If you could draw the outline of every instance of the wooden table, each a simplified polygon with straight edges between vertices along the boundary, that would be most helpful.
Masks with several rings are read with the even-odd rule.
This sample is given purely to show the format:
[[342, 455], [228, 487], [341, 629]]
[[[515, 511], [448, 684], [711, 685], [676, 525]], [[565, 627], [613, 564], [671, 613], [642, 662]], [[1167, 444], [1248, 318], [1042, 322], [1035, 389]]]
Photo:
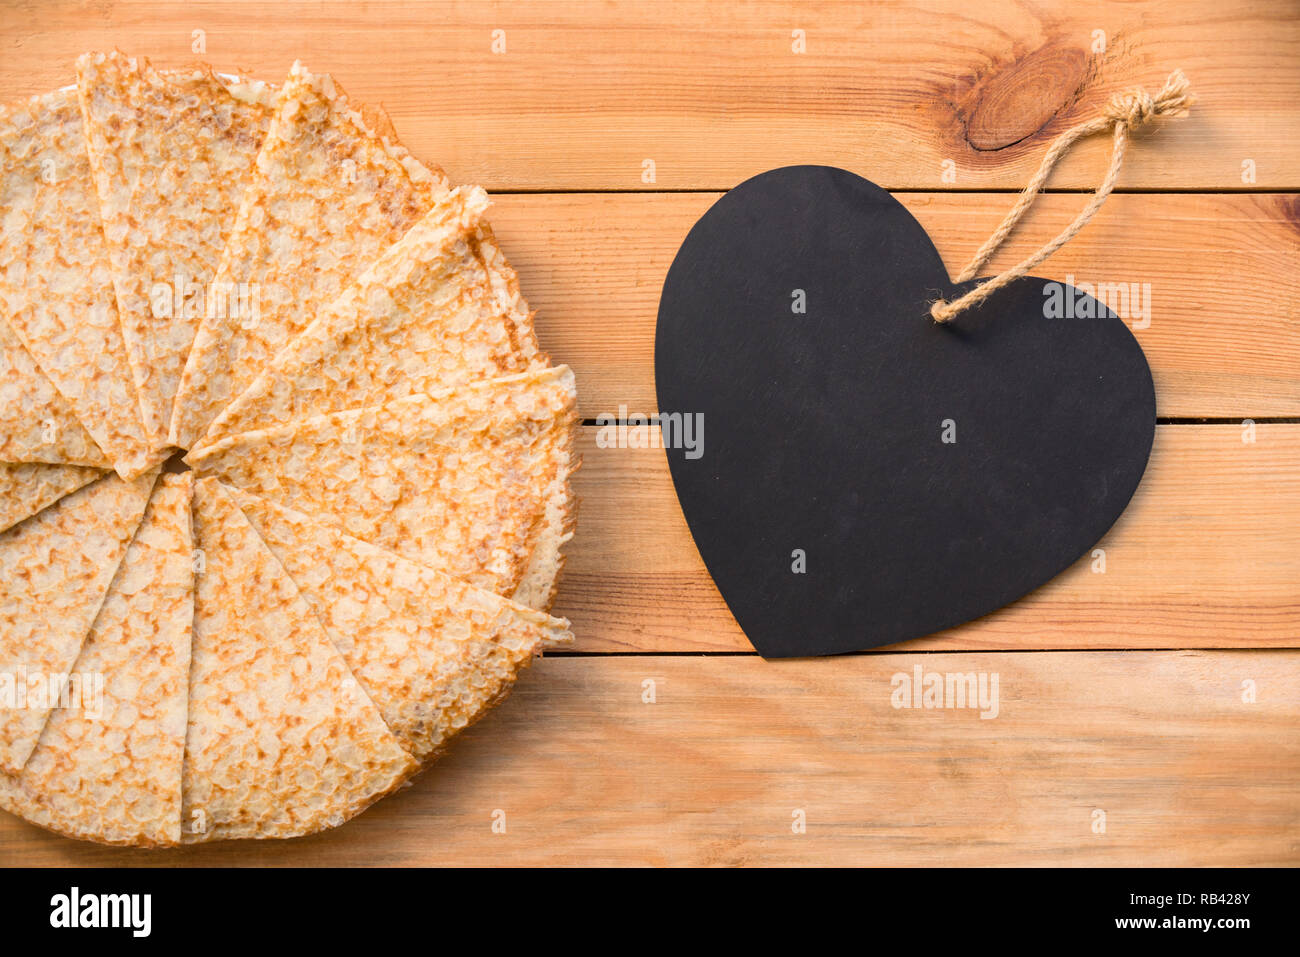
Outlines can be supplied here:
[[[584, 419], [581, 517], [556, 611], [574, 620], [575, 650], [538, 661], [513, 696], [412, 787], [339, 830], [303, 841], [215, 846], [160, 853], [118, 851], [62, 840], [0, 814], [0, 862], [51, 864], [1261, 864], [1300, 864], [1300, 65], [1300, 18], [1293, 0], [1148, 2], [708, 3], [0, 3], [0, 100], [68, 84], [77, 53], [116, 46], [169, 66], [187, 63], [201, 38], [207, 61], [275, 80], [297, 59], [335, 75], [358, 100], [384, 105], [415, 154], [494, 192], [493, 222], [535, 308], [543, 346], [577, 371]], [[1155, 374], [1161, 419], [1149, 470], [1132, 505], [1104, 541], [1106, 572], [1095, 573], [1091, 556], [1018, 604], [966, 626], [880, 653], [828, 660], [766, 662], [756, 657], [705, 572], [680, 513], [661, 451], [597, 448], [593, 420], [602, 413], [655, 412], [652, 364], [656, 301], [667, 266], [690, 225], [726, 189], [762, 169], [806, 161], [846, 166], [893, 190], [927, 228], [954, 273], [996, 224], [1054, 136], [1133, 84], [1156, 88], [1173, 67], [1185, 68], [1201, 101], [1192, 115], [1138, 137], [1115, 195], [1085, 232], [1037, 271], [1062, 280], [1150, 283], [1151, 323], [1137, 333]], [[1069, 220], [1101, 177], [1109, 143], [1097, 136], [1067, 157], [1027, 223], [988, 270], [1013, 263]], [[923, 670], [998, 675], [999, 714], [891, 707], [891, 676]]]

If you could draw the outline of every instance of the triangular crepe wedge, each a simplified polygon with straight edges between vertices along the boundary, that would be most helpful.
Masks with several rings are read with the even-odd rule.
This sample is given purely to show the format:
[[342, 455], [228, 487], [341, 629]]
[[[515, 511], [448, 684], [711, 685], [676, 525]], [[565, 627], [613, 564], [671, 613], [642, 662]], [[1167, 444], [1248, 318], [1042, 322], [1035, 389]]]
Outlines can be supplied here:
[[408, 752], [423, 762], [435, 755], [455, 733], [472, 723], [510, 690], [520, 670], [542, 649], [573, 640], [567, 622], [502, 598], [353, 537], [332, 526], [237, 489], [227, 489], [312, 607], [356, 677]]
[[166, 475], [156, 486], [148, 507], [69, 675], [67, 700], [51, 712], [34, 750], [19, 774], [0, 773], [0, 805], [36, 824], [67, 836], [110, 844], [146, 846], [174, 845], [180, 842], [181, 778], [185, 738], [193, 585], [189, 508], [191, 475]]
[[183, 781], [183, 842], [190, 843], [222, 839], [288, 837], [311, 833], [345, 821], [400, 785], [415, 770], [416, 764], [402, 748], [292, 582], [233, 501], [213, 482], [198, 482], [195, 489], [193, 517], [202, 570], [197, 575], [188, 723]]
[[0, 707], [0, 769], [15, 771], [23, 766], [36, 743], [50, 709], [44, 697], [27, 698], [19, 688], [34, 679], [59, 675], [71, 669], [148, 502], [155, 475], [151, 473], [128, 482], [110, 473], [97, 482], [70, 495], [20, 525], [0, 534], [0, 706], [11, 703], [4, 695], [17, 696], [12, 707]]
[[376, 407], [338, 412], [228, 438], [187, 458], [195, 468], [244, 489], [337, 525], [355, 536], [532, 607], [548, 607], [560, 562], [559, 549], [570, 533], [574, 381], [566, 366], [481, 382], [437, 395], [413, 395]]
[[458, 188], [441, 198], [431, 210], [277, 355], [265, 372], [221, 414], [197, 448], [212, 444], [217, 438], [334, 411], [381, 404], [413, 393], [430, 392], [548, 365], [537, 346], [529, 312], [517, 310], [517, 295], [499, 287], [483, 258], [477, 231], [488, 197], [480, 188]]
[[265, 83], [216, 76], [210, 68], [159, 72], [145, 60], [116, 53], [84, 54], [77, 62], [78, 88], [90, 159], [103, 220], [123, 334], [147, 432], [155, 448], [165, 447], [177, 384], [207, 302], [216, 303], [211, 285], [240, 201], [270, 121], [274, 90]]
[[0, 462], [83, 465], [110, 468], [111, 464], [77, 419], [71, 407], [43, 374], [26, 348], [5, 320], [0, 316]]
[[99, 206], [90, 172], [80, 107], [74, 88], [46, 94], [0, 110], [0, 311], [45, 375], [70, 405], [90, 436], [125, 478], [148, 472], [160, 459], [150, 448], [141, 419], [139, 401], [121, 333]]
[[105, 474], [104, 470], [88, 467], [24, 463], [20, 464], [0, 463], [0, 534]]
[[[518, 276], [497, 243], [494, 233], [488, 221], [481, 221], [478, 227], [475, 238], [476, 252], [486, 270], [499, 306], [509, 319], [519, 338], [519, 349], [531, 363], [533, 354], [537, 347], [534, 333], [533, 320], [534, 314], [522, 294]], [[549, 359], [541, 354], [548, 363]]]
[[419, 219], [448, 187], [443, 173], [421, 165], [391, 136], [391, 127], [376, 129], [376, 121], [355, 109], [328, 75], [313, 75], [296, 63], [278, 94], [275, 113], [218, 270], [216, 285], [243, 284], [249, 294], [236, 306], [204, 319], [184, 370], [172, 422], [170, 441], [179, 447], [190, 449], [219, 413], [252, 382], [281, 348]]

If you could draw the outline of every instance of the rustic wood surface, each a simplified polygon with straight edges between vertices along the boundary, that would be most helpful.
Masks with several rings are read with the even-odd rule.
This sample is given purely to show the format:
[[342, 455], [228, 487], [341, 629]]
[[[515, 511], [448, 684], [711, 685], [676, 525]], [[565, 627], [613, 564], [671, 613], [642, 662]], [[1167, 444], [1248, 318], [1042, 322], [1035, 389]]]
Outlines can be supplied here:
[[[535, 308], [543, 346], [578, 372], [583, 416], [580, 522], [556, 610], [574, 619], [575, 650], [538, 661], [510, 700], [468, 733], [426, 777], [339, 830], [306, 840], [140, 853], [76, 844], [0, 814], [0, 864], [1242, 864], [1300, 864], [1300, 230], [1300, 14], [1292, 0], [1152, 2], [706, 3], [85, 3], [0, 1], [0, 102], [68, 83], [77, 53], [116, 46], [172, 66], [199, 58], [276, 80], [295, 58], [335, 74], [357, 99], [384, 105], [416, 155], [496, 192], [493, 222]], [[842, 165], [900, 193], [955, 273], [998, 221], [1054, 136], [1133, 84], [1158, 85], [1173, 66], [1185, 68], [1201, 101], [1192, 116], [1143, 134], [1128, 158], [1118, 193], [1080, 236], [1037, 271], [1052, 278], [1150, 284], [1150, 325], [1136, 331], [1155, 373], [1161, 424], [1147, 475], [1132, 504], [1103, 542], [1107, 571], [1094, 572], [1092, 555], [1016, 605], [960, 628], [879, 653], [816, 661], [765, 662], [754, 656], [695, 553], [659, 450], [601, 448], [593, 418], [654, 410], [653, 343], [657, 297], [677, 243], [722, 190], [763, 169], [799, 161]], [[1099, 139], [1079, 146], [991, 271], [1016, 260], [1068, 222], [1102, 174], [1107, 145]], [[999, 711], [987, 721], [972, 709], [897, 709], [891, 703], [891, 676], [924, 672], [998, 675]], [[804, 30], [807, 53], [792, 52], [793, 30]], [[493, 30], [504, 30], [505, 53], [492, 53]]]
[[[876, 655], [769, 663], [753, 657], [544, 658], [504, 705], [477, 725], [426, 775], [341, 829], [288, 843], [247, 842], [158, 852], [126, 851], [73, 842], [15, 823], [0, 828], [0, 856], [62, 864], [472, 864], [1022, 864], [1221, 865], [1294, 863], [1300, 852], [1300, 816], [1292, 770], [1300, 763], [1300, 738], [1294, 732], [1300, 689], [1300, 652], [1177, 651]], [[918, 664], [926, 672], [997, 675], [998, 716], [982, 720], [978, 709], [929, 710], [893, 707], [894, 675], [913, 675]], [[803, 811], [807, 831], [795, 833], [797, 811]]]
[[[1160, 417], [1300, 417], [1300, 198], [1293, 194], [1126, 194], [1112, 197], [1090, 225], [1037, 273], [1093, 283], [1149, 284], [1149, 317], [1129, 316], [1139, 340], [1153, 369]], [[526, 279], [544, 347], [576, 368], [583, 416], [657, 411], [654, 389], [653, 344], [658, 300], [664, 277], [683, 237], [720, 193], [599, 194], [497, 195], [492, 216], [495, 230]], [[928, 192], [897, 195], [927, 230], [954, 275], [964, 266], [1010, 208], [1012, 196]], [[1074, 193], [1042, 196], [1015, 238], [990, 261], [989, 274], [1021, 260], [1027, 251], [1059, 233], [1086, 201]]]
[[[872, 180], [890, 189], [942, 189], [943, 160], [955, 161], [960, 189], [1019, 189], [1036, 166], [1046, 140], [1095, 112], [1116, 92], [1139, 84], [1157, 87], [1174, 67], [1185, 68], [1204, 104], [1199, 118], [1162, 128], [1136, 145], [1120, 185], [1158, 189], [1238, 189], [1245, 160], [1255, 160], [1257, 188], [1300, 187], [1300, 112], [1300, 29], [1291, 0], [1213, 0], [1027, 3], [1011, 0], [902, 2], [768, 2], [549, 0], [538, 2], [207, 2], [6, 2], [0, 40], [0, 91], [8, 98], [66, 82], [77, 53], [114, 44], [168, 66], [190, 62], [194, 31], [202, 30], [208, 61], [270, 78], [284, 73], [295, 58], [335, 75], [358, 99], [385, 106], [412, 150], [442, 165], [455, 178], [494, 190], [725, 189], [762, 170], [792, 163], [819, 162], [868, 171]], [[1107, 143], [1083, 143], [1052, 180], [1057, 187], [1091, 188], [1098, 182]], [[645, 158], [656, 161], [656, 183], [641, 181]], [[493, 31], [504, 31], [505, 53], [492, 53]], [[793, 53], [795, 29], [804, 31], [806, 53]]]

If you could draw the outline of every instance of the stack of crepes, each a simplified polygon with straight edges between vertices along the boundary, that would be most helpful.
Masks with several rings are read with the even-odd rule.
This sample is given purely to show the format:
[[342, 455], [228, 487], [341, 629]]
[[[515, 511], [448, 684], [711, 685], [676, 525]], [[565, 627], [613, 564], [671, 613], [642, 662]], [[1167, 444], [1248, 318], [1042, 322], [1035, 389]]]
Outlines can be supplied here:
[[404, 783], [501, 697], [539, 651], [571, 639], [567, 622], [547, 615], [573, 517], [574, 377], [538, 350], [527, 305], [484, 217], [488, 197], [479, 187], [455, 187], [400, 146], [386, 118], [353, 106], [332, 79], [295, 65], [279, 87], [202, 68], [168, 71], [120, 54], [86, 54], [77, 63], [76, 85], [0, 109], [0, 807], [62, 834], [114, 844], [162, 846], [234, 838], [294, 837], [339, 824]]

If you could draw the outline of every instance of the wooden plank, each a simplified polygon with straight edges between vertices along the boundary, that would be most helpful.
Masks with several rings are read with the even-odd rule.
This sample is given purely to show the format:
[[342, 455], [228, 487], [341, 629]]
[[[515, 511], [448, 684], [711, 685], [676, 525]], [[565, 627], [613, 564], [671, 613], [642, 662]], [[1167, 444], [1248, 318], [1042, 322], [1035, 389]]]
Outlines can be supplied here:
[[[907, 644], [907, 650], [1246, 647], [1296, 647], [1300, 642], [1300, 552], [1294, 547], [1300, 520], [1300, 424], [1259, 424], [1252, 444], [1243, 442], [1244, 428], [1234, 425], [1160, 425], [1147, 473], [1127, 511], [1098, 545], [1105, 550], [1105, 573], [1095, 573], [1091, 554], [1023, 600], [973, 623]], [[556, 612], [571, 618], [582, 651], [753, 651], [704, 568], [682, 515], [661, 449], [598, 448], [596, 427], [586, 427], [581, 441], [584, 463], [577, 480], [580, 503], [578, 534], [570, 545]]]
[[[1160, 415], [1196, 417], [1299, 416], [1300, 408], [1300, 204], [1290, 195], [1127, 194], [1112, 197], [1093, 222], [1036, 273], [1063, 281], [1137, 284], [1148, 318], [1134, 301], [1117, 303], [1133, 324], [1149, 326], [1135, 331], [1154, 371]], [[721, 194], [565, 194], [496, 196], [491, 216], [504, 248], [520, 272], [524, 289], [536, 311], [542, 346], [576, 368], [583, 416], [656, 411], [653, 360], [658, 300], [666, 272], [686, 232]], [[897, 196], [929, 232], [952, 274], [957, 273], [999, 223], [1013, 199], [1007, 195], [922, 193]], [[988, 268], [988, 274], [1019, 261], [1030, 250], [1058, 232], [1075, 216], [1085, 199], [1076, 195], [1047, 195]]]
[[[0, 101], [68, 83], [77, 53], [117, 46], [170, 66], [191, 61], [196, 31], [202, 31], [206, 59], [276, 81], [299, 56], [332, 73], [362, 101], [384, 105], [416, 154], [444, 165], [455, 179], [498, 189], [724, 189], [765, 168], [813, 161], [862, 170], [886, 188], [943, 189], [945, 162], [952, 161], [957, 188], [1018, 188], [1025, 182], [1051, 137], [1098, 112], [1113, 94], [1140, 84], [1157, 89], [1172, 68], [1184, 67], [1201, 99], [1194, 116], [1167, 125], [1135, 144], [1120, 180], [1123, 188], [1300, 188], [1300, 111], [1300, 18], [1291, 0], [1196, 0], [1026, 5], [1015, 0], [934, 0], [928, 3], [754, 2], [723, 7], [703, 0], [646, 3], [357, 2], [329, 7], [307, 2], [174, 3], [140, 2], [6, 4], [0, 24]], [[1095, 137], [1067, 158], [1052, 183], [1059, 187], [1093, 188], [1104, 170], [1105, 137]], [[806, 53], [794, 53], [794, 30], [804, 30]], [[504, 31], [505, 53], [493, 53], [494, 31]], [[642, 179], [646, 159], [656, 163], [653, 183]], [[1252, 162], [1255, 183], [1243, 183], [1243, 164]]]
[[[772, 663], [753, 658], [549, 658], [538, 663], [507, 702], [453, 745], [448, 755], [411, 787], [334, 832], [286, 843], [243, 842], [162, 852], [126, 851], [67, 841], [0, 814], [0, 862], [61, 865], [663, 864], [676, 865], [1295, 865], [1300, 862], [1300, 737], [1300, 653], [1296, 652], [1063, 653], [883, 655]], [[972, 674], [997, 681], [997, 717], [982, 719], [979, 710], [894, 708], [895, 675], [912, 676], [918, 666], [927, 674]], [[792, 831], [797, 810], [806, 816], [806, 834]], [[491, 830], [497, 812], [504, 812], [505, 834]], [[648, 680], [654, 682], [654, 703], [644, 702]]]

